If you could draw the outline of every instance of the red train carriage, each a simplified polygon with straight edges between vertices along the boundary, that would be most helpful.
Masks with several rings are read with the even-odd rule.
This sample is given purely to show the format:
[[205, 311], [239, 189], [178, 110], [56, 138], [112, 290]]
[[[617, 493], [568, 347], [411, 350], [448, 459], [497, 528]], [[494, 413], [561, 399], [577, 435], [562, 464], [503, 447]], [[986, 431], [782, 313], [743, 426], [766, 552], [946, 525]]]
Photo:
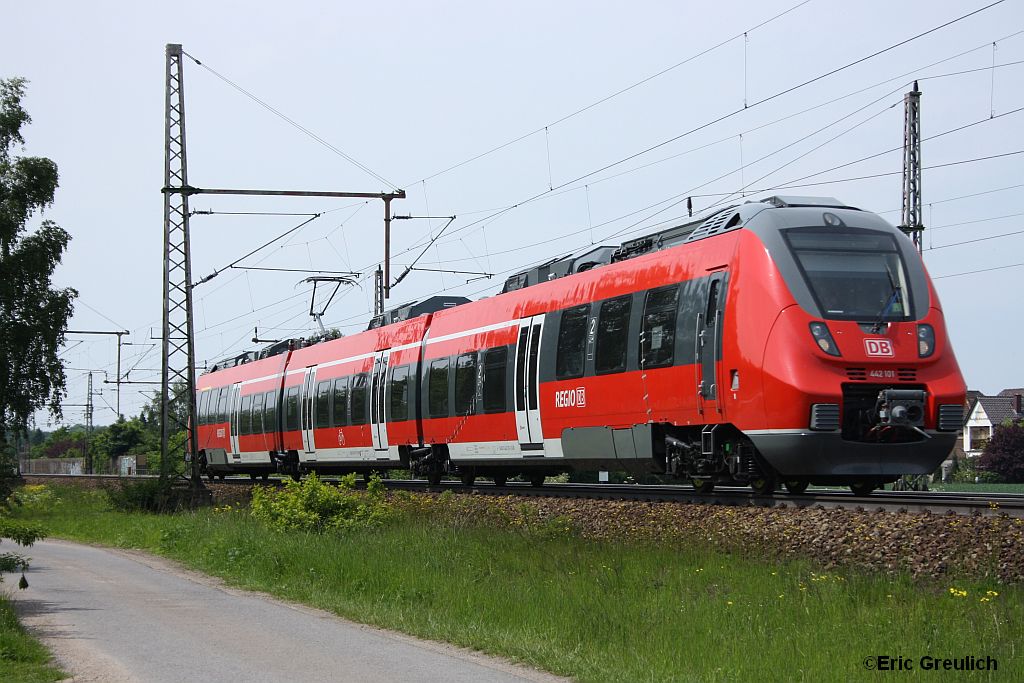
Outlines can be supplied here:
[[[446, 471], [457, 471], [468, 484], [479, 474], [501, 481], [520, 472], [539, 485], [547, 474], [575, 469], [618, 469], [675, 474], [706, 490], [718, 482], [746, 482], [766, 492], [782, 481], [794, 492], [812, 483], [844, 483], [864, 492], [901, 475], [932, 472], [951, 450], [960, 424], [965, 387], [949, 345], [939, 304], [920, 259], [905, 236], [877, 216], [828, 199], [775, 197], [722, 210], [708, 217], [615, 247], [602, 247], [580, 257], [552, 262], [510, 278], [501, 295], [473, 303], [436, 299], [388, 315], [366, 332], [205, 375], [200, 383], [200, 438], [212, 473], [276, 466], [297, 475], [304, 470], [362, 470], [410, 466], [436, 480]], [[205, 392], [219, 395], [203, 404]]]

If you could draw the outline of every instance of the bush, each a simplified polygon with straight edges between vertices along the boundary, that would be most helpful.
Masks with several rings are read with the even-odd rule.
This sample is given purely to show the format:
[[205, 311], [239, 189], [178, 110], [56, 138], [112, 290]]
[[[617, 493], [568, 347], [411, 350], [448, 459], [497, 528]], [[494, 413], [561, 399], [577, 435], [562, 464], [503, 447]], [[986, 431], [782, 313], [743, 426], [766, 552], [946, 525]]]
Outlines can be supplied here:
[[1019, 483], [1024, 482], [1024, 422], [1015, 422], [1008, 421], [995, 427], [992, 436], [979, 459], [978, 466], [984, 471], [996, 474], [1009, 483]]
[[351, 474], [341, 478], [338, 487], [324, 483], [314, 473], [300, 482], [288, 481], [282, 490], [259, 486], [253, 489], [250, 514], [279, 531], [302, 531], [321, 532], [381, 525], [391, 514], [391, 506], [385, 499], [383, 483], [378, 475], [371, 477], [365, 493], [355, 491], [356, 474]]
[[139, 481], [121, 481], [116, 485], [107, 489], [107, 495], [113, 508], [123, 512], [145, 511], [152, 512], [166, 512], [175, 510], [178, 506], [176, 499], [171, 490], [171, 481], [153, 478]]

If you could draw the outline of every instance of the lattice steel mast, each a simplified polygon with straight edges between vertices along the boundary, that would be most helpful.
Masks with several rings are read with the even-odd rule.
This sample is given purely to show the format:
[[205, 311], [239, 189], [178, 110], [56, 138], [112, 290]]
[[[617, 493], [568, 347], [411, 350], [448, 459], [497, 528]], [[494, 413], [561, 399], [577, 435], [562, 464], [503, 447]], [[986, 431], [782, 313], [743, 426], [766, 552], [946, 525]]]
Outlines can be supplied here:
[[187, 171], [182, 46], [178, 44], [167, 44], [166, 54], [165, 146], [164, 205], [163, 312], [161, 404], [161, 479], [170, 476], [173, 455], [170, 440], [177, 429], [184, 429], [187, 435], [185, 447], [192, 456], [191, 477], [194, 485], [202, 486], [196, 456], [197, 452], [195, 389], [190, 245]]
[[922, 197], [921, 199], [922, 183], [920, 105], [920, 91], [915, 80], [913, 90], [905, 95], [904, 155], [903, 160], [903, 189], [901, 230], [911, 237], [920, 254], [923, 249]]

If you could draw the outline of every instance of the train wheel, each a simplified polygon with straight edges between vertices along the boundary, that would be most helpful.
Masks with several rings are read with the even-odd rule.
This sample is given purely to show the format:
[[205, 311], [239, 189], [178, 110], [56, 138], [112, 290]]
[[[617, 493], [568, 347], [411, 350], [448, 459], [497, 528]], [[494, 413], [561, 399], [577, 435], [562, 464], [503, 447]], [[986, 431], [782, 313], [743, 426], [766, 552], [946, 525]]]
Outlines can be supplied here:
[[297, 470], [294, 471], [290, 473], [292, 480], [297, 482], [301, 481], [301, 472]]
[[771, 478], [762, 476], [750, 482], [750, 486], [755, 493], [761, 495], [771, 495], [774, 491], [776, 487], [775, 481]]
[[269, 480], [269, 473], [264, 472], [261, 476], [262, 481], [264, 481], [265, 482]]
[[875, 485], [870, 483], [857, 483], [849, 485], [853, 494], [857, 496], [869, 496], [875, 488]]
[[218, 480], [223, 481], [225, 480], [226, 474], [218, 474], [217, 476]]
[[464, 486], [468, 487], [472, 487], [475, 483], [476, 475], [472, 473], [465, 473], [461, 475], [461, 480]]
[[256, 473], [250, 473], [250, 478], [252, 481], [256, 481], [258, 477], [258, 474]]
[[215, 474], [211, 472], [208, 472], [207, 475], [208, 479], [211, 483], [215, 481]]
[[440, 484], [442, 479], [442, 472], [437, 472], [431, 471], [427, 477], [428, 483], [432, 486], [436, 486]]
[[715, 485], [712, 480], [702, 480], [694, 479], [692, 482], [695, 492], [702, 495], [707, 495], [713, 492]]
[[542, 487], [544, 484], [546, 479], [546, 475], [537, 473], [539, 474], [531, 474], [529, 479], [531, 486], [536, 487]]
[[507, 475], [503, 474], [494, 474], [492, 478], [496, 487], [504, 487], [507, 482]]
[[810, 482], [798, 480], [794, 480], [792, 481], [785, 481], [784, 485], [788, 493], [795, 495], [803, 494], [807, 489]]

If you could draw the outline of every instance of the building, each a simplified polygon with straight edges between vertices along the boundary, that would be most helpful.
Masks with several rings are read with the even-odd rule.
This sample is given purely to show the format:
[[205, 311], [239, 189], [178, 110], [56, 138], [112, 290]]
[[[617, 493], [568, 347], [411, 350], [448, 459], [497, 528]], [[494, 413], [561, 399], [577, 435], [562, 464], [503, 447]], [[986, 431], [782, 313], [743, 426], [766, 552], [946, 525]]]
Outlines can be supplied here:
[[968, 415], [963, 431], [963, 451], [967, 457], [977, 457], [981, 454], [985, 446], [991, 438], [994, 427], [1008, 420], [1014, 421], [1024, 419], [1024, 410], [1022, 410], [1022, 397], [1024, 389], [1008, 389], [995, 396], [978, 396]]

